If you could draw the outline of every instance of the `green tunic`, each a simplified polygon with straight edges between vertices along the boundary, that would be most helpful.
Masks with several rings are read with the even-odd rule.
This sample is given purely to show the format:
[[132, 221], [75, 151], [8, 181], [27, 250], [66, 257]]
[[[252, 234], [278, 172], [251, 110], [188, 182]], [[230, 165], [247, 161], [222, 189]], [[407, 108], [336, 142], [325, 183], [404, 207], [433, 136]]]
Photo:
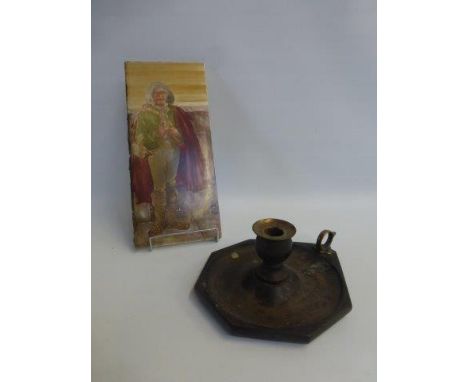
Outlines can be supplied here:
[[175, 148], [181, 144], [180, 138], [169, 137], [163, 137], [161, 133], [161, 129], [166, 128], [176, 128], [174, 113], [173, 107], [169, 107], [160, 111], [153, 107], [148, 107], [139, 113], [137, 117], [136, 134], [135, 138], [137, 143], [143, 145], [147, 150], [152, 151], [156, 149], [169, 146]]

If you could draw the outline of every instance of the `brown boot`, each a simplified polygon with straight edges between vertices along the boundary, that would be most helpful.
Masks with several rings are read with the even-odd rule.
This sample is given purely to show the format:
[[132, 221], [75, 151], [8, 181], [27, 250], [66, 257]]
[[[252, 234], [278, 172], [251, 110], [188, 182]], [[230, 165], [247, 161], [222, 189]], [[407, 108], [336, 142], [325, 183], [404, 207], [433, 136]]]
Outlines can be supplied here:
[[151, 228], [148, 234], [149, 237], [156, 236], [162, 234], [165, 228], [166, 196], [164, 191], [158, 190], [160, 191], [153, 191], [152, 196], [152, 223]]
[[167, 192], [167, 200], [166, 223], [168, 228], [180, 230], [186, 230], [190, 228], [190, 223], [187, 219], [183, 219], [181, 211], [178, 207], [178, 202], [177, 193], [175, 187], [170, 187]]
[[178, 230], [186, 230], [190, 228], [190, 222], [185, 219], [178, 217], [177, 209], [176, 206], [170, 206], [167, 211], [166, 216], [166, 222], [167, 228], [177, 229]]

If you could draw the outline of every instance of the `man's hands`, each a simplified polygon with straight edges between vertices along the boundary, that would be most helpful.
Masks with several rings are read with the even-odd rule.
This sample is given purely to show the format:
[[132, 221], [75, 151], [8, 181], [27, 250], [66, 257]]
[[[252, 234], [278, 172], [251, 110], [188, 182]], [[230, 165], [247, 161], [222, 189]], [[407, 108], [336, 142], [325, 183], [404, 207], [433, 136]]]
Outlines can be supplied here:
[[168, 127], [170, 128], [162, 128], [160, 129], [160, 133], [163, 138], [167, 138], [172, 140], [175, 144], [180, 145], [184, 142], [180, 133], [177, 129], [173, 127]]
[[177, 129], [173, 127], [168, 127], [170, 128], [161, 128], [160, 131], [162, 137], [166, 137], [179, 138], [180, 136], [180, 134]]
[[133, 142], [131, 146], [131, 150], [132, 154], [140, 158], [145, 158], [151, 154], [151, 152], [147, 149], [146, 149], [144, 145], [140, 143], [140, 144]]

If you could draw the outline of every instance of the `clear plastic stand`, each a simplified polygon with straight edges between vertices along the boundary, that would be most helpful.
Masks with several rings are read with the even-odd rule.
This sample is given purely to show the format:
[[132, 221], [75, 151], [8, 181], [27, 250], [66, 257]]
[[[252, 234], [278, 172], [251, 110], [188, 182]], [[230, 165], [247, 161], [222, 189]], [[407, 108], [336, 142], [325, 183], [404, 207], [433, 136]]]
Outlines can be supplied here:
[[[171, 233], [170, 233], [153, 236], [149, 238], [149, 248], [151, 252], [154, 248], [168, 246], [178, 244], [199, 242], [212, 240], [216, 242], [219, 240], [219, 231], [217, 227], [212, 228], [204, 229]], [[184, 236], [187, 238], [183, 242], [175, 240], [176, 241], [164, 241], [164, 239], [169, 238], [175, 238], [179, 236]]]

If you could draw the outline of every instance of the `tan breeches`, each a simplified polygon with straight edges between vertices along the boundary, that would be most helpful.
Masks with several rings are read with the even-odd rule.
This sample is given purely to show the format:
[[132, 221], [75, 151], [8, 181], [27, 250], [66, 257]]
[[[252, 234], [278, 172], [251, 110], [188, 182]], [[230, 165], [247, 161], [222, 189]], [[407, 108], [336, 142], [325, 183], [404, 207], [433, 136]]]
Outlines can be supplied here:
[[180, 152], [178, 149], [168, 148], [162, 148], [152, 152], [148, 159], [152, 178], [154, 191], [164, 191], [168, 188], [175, 188], [177, 171], [179, 163]]

